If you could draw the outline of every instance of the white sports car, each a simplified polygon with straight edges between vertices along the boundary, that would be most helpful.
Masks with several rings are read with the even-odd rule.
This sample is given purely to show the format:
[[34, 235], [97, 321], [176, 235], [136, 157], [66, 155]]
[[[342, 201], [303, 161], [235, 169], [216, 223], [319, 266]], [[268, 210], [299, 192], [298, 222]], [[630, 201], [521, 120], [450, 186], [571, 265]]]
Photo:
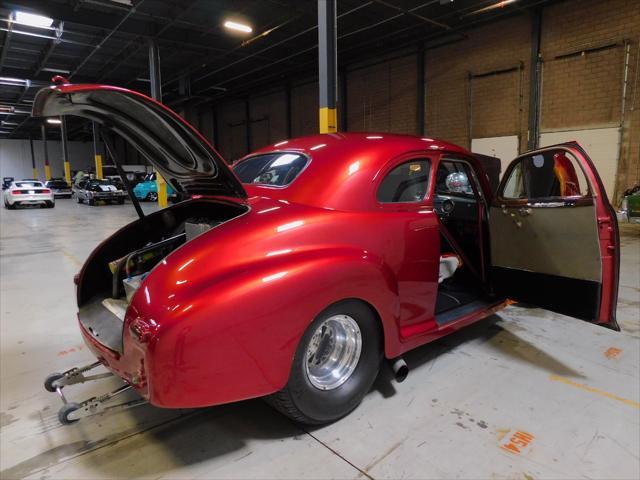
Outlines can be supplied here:
[[39, 204], [42, 207], [53, 208], [55, 205], [54, 195], [51, 189], [45, 187], [42, 182], [33, 180], [13, 181], [8, 188], [4, 192], [4, 204], [6, 209], [14, 209], [19, 205], [35, 205]]

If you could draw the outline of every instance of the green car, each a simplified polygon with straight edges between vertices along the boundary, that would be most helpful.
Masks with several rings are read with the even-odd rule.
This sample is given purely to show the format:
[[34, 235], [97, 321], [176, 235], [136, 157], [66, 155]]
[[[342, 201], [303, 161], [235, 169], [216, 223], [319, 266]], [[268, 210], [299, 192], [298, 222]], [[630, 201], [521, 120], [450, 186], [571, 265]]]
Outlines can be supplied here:
[[[140, 200], [157, 201], [158, 197], [156, 178], [156, 173], [151, 173], [146, 176], [144, 180], [136, 185], [133, 190], [135, 197]], [[167, 183], [167, 195], [169, 198], [176, 197], [177, 195], [176, 191]]]
[[638, 186], [625, 192], [625, 196], [623, 202], [622, 210], [626, 212], [627, 220], [631, 223], [640, 223], [640, 186]]

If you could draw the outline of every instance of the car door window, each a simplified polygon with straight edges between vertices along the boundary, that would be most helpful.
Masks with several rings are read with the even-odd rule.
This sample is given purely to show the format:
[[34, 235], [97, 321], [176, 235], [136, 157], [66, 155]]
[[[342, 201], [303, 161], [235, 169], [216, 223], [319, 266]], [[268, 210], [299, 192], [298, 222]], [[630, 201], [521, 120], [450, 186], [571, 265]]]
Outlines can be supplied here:
[[580, 167], [572, 154], [562, 149], [551, 149], [531, 154], [520, 159], [511, 170], [503, 188], [502, 199], [523, 199], [536, 200], [583, 197], [591, 195], [589, 185]]
[[377, 191], [376, 196], [379, 203], [410, 203], [421, 202], [425, 197], [428, 190], [430, 171], [430, 159], [415, 159], [403, 163], [390, 171], [383, 179]]

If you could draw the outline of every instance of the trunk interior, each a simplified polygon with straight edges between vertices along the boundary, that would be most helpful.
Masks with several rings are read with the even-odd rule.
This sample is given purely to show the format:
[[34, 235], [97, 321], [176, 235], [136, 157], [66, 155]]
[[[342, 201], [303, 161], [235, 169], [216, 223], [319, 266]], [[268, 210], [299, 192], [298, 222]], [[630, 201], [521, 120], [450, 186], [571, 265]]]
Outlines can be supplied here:
[[183, 202], [144, 217], [127, 225], [99, 246], [84, 266], [79, 281], [77, 295], [80, 322], [97, 341], [114, 351], [122, 352], [122, 331], [125, 312], [132, 297], [150, 271], [164, 258], [173, 251], [206, 231], [245, 213], [249, 207], [235, 203], [209, 199], [198, 199]]

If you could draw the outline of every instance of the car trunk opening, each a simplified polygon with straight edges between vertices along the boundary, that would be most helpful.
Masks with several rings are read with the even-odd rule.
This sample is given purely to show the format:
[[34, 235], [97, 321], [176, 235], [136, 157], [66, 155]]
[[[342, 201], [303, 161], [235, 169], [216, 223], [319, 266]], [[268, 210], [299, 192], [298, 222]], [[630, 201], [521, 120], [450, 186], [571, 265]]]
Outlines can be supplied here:
[[97, 247], [82, 268], [78, 281], [77, 299], [81, 324], [99, 343], [116, 352], [122, 352], [122, 334], [125, 314], [132, 297], [152, 269], [168, 255], [200, 234], [242, 215], [248, 210], [247, 206], [239, 203], [208, 198], [200, 198], [180, 203], [149, 215], [127, 225]]

